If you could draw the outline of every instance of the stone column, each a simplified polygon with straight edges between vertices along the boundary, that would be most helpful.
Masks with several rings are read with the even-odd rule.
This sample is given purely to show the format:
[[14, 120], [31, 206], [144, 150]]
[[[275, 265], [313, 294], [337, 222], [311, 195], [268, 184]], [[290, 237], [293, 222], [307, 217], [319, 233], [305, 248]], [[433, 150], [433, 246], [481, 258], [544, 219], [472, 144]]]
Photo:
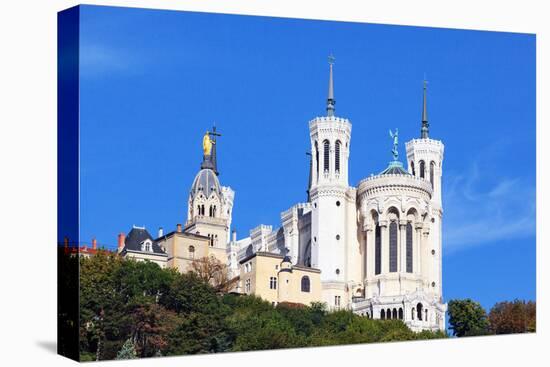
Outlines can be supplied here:
[[372, 280], [374, 273], [374, 264], [375, 266], [374, 257], [375, 254], [374, 249], [374, 245], [375, 241], [374, 236], [374, 226], [371, 224], [366, 224], [363, 228], [365, 236], [365, 256], [364, 258], [365, 262], [365, 266], [364, 279]]
[[381, 274], [389, 274], [389, 241], [388, 224], [388, 220], [380, 220], [379, 222], [381, 233]]
[[398, 266], [398, 271], [406, 274], [406, 228], [407, 220], [399, 220], [399, 231], [398, 258], [399, 259]]
[[422, 255], [423, 257], [422, 250], [421, 242], [422, 236], [421, 232], [422, 230], [422, 222], [415, 222], [414, 226], [415, 230], [415, 234], [413, 248], [413, 272], [418, 275], [422, 277]]

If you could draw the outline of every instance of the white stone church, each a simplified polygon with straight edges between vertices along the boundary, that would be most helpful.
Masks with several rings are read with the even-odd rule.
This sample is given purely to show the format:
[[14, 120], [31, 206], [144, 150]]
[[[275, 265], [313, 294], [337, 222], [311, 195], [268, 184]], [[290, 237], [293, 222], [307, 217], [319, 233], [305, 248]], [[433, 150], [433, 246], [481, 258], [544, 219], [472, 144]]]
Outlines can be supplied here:
[[260, 225], [250, 231], [250, 236], [237, 241], [235, 234], [229, 239], [234, 193], [230, 188], [221, 186], [217, 176], [215, 134], [205, 135], [203, 164], [193, 183], [189, 198], [188, 220], [184, 231], [209, 236], [213, 247], [226, 249], [229, 271], [235, 276], [242, 276], [243, 262], [257, 255], [266, 254], [279, 255], [298, 269], [313, 268], [320, 272], [320, 299], [332, 309], [349, 309], [358, 314], [377, 319], [402, 319], [413, 331], [445, 329], [445, 314], [447, 306], [442, 299], [442, 215], [441, 182], [444, 147], [443, 142], [430, 138], [426, 102], [426, 82], [424, 88], [420, 138], [406, 142], [407, 170], [399, 160], [397, 152], [397, 131], [391, 134], [394, 139], [394, 159], [380, 174], [368, 175], [355, 186], [351, 186], [348, 180], [348, 163], [350, 155], [352, 124], [348, 119], [335, 115], [333, 64], [331, 60], [326, 116], [313, 118], [309, 123], [311, 154], [309, 177], [308, 202], [296, 204], [281, 214], [282, 225], [275, 230], [269, 225]]

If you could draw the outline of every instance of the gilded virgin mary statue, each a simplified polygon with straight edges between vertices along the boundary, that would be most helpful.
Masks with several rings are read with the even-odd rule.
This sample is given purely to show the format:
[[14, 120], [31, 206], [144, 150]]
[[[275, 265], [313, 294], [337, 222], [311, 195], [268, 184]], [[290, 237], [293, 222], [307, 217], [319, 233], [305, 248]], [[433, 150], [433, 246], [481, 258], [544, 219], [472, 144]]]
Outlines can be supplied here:
[[204, 156], [209, 156], [211, 155], [212, 145], [216, 143], [211, 139], [209, 131], [207, 131], [204, 136], [203, 139], [203, 150]]

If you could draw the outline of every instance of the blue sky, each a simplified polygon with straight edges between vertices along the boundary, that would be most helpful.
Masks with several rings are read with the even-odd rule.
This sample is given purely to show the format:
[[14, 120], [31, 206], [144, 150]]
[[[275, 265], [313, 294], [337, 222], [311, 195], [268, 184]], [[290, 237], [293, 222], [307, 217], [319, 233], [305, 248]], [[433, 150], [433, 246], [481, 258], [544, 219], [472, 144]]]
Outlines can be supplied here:
[[202, 135], [215, 121], [222, 136], [218, 141], [220, 181], [236, 190], [233, 222], [239, 237], [247, 236], [250, 229], [261, 223], [279, 226], [280, 212], [306, 199], [309, 161], [305, 153], [309, 149], [308, 120], [324, 114], [328, 76], [327, 55], [334, 53], [336, 115], [352, 120], [350, 183], [356, 185], [362, 178], [381, 172], [391, 159], [389, 129], [400, 128], [400, 158], [404, 157], [404, 142], [419, 136], [423, 77], [429, 79], [428, 102], [431, 137], [442, 140], [445, 146], [443, 186], [444, 216], [443, 294], [446, 299], [472, 297], [489, 309], [496, 301], [518, 298], [535, 299], [535, 35], [365, 24], [84, 6], [81, 15], [81, 106], [81, 241], [88, 242], [95, 236], [100, 244], [115, 248], [117, 232], [128, 232], [133, 224], [146, 226], [153, 234], [162, 225], [168, 232], [186, 220], [187, 195], [202, 158]]

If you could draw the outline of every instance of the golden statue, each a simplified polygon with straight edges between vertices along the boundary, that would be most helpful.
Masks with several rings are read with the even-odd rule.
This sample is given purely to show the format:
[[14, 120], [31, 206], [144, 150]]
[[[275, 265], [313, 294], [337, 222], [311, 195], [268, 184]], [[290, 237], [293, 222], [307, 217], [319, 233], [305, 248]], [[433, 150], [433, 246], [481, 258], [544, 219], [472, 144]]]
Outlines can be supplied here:
[[210, 132], [208, 131], [207, 131], [204, 136], [203, 139], [203, 150], [204, 156], [209, 156], [211, 155], [212, 145], [216, 142], [212, 140], [210, 136]]

